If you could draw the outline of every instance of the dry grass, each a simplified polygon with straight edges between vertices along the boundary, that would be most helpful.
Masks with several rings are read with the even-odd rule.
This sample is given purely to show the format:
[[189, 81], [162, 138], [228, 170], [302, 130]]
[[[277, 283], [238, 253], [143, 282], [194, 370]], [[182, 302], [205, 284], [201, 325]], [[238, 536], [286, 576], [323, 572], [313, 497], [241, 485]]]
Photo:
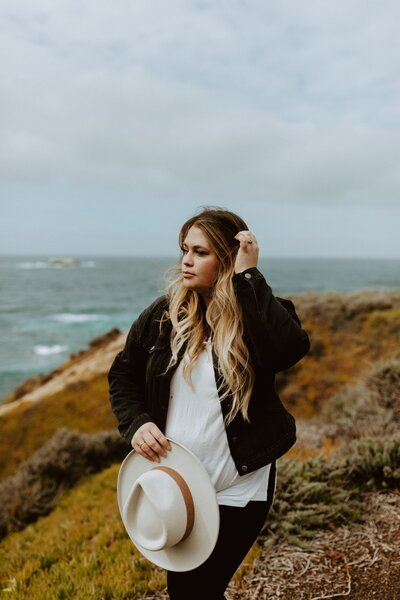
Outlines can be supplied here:
[[270, 600], [274, 598], [281, 600], [321, 600], [327, 598], [349, 598], [363, 600], [374, 599], [397, 600], [400, 583], [400, 495], [396, 493], [373, 493], [365, 499], [364, 508], [366, 515], [365, 524], [347, 524], [333, 531], [321, 532], [315, 536], [309, 551], [283, 543], [273, 547], [266, 547], [259, 558], [255, 562], [251, 575], [247, 578], [248, 586], [244, 593], [232, 596], [249, 600]]
[[324, 405], [318, 415], [306, 420], [298, 420], [298, 442], [288, 455], [291, 459], [303, 460], [315, 455], [329, 456], [333, 452], [341, 445], [346, 444], [355, 439], [359, 439], [366, 436], [376, 436], [394, 433], [400, 430], [400, 361], [393, 359], [377, 361], [365, 375], [354, 383], [344, 386], [330, 398], [329, 402]]
[[[311, 546], [308, 550], [282, 542], [273, 546], [265, 546], [255, 560], [251, 572], [245, 575], [241, 581], [233, 580], [230, 584], [226, 593], [227, 600], [310, 600], [341, 599], [348, 598], [352, 600], [398, 600], [400, 585], [400, 493], [371, 493], [365, 499], [364, 508], [367, 516], [364, 524], [347, 524], [332, 531], [319, 532], [314, 538]], [[169, 600], [165, 589], [155, 593], [142, 595], [142, 600]]]
[[[399, 399], [400, 367], [400, 292], [362, 291], [348, 294], [336, 293], [291, 295], [304, 326], [311, 338], [311, 352], [300, 364], [277, 376], [277, 386], [283, 401], [298, 417], [299, 441], [294, 449], [279, 462], [277, 495], [265, 529], [227, 590], [227, 599], [313, 600], [320, 598], [340, 598], [397, 600], [400, 578], [398, 569], [399, 497], [395, 492], [400, 483]], [[31, 405], [21, 405], [0, 418], [0, 473], [4, 476], [14, 474], [0, 502], [7, 511], [7, 522], [26, 524], [18, 515], [29, 515], [30, 503], [37, 522], [7, 536], [0, 544], [0, 589], [7, 598], [38, 598], [45, 600], [76, 598], [84, 600], [91, 598], [130, 600], [141, 598], [166, 598], [164, 573], [137, 554], [121, 525], [116, 504], [117, 464], [96, 475], [87, 475], [93, 467], [107, 464], [108, 451], [101, 453], [101, 460], [89, 458], [91, 449], [79, 459], [79, 452], [49, 453], [40, 449], [42, 461], [30, 463], [30, 457], [49, 440], [60, 427], [91, 433], [115, 429], [115, 420], [109, 405], [106, 376], [104, 372], [87, 380], [77, 379], [66, 388]], [[39, 505], [53, 511], [45, 517], [34, 507]], [[384, 494], [377, 490], [393, 490]]]
[[294, 377], [290, 377], [290, 371], [278, 375], [277, 382], [282, 391], [282, 397], [298, 418], [309, 418], [318, 414], [323, 406], [330, 402], [330, 398], [344, 386], [354, 383], [372, 369], [376, 362], [392, 359], [400, 360], [400, 291], [372, 290], [363, 290], [347, 293], [331, 292], [321, 293], [309, 292], [299, 295], [292, 295], [303, 326], [310, 336], [311, 349], [308, 355], [295, 367]]
[[363, 492], [370, 490], [393, 489], [400, 488], [400, 433], [388, 436], [379, 436], [360, 439], [342, 447], [327, 459], [320, 456], [311, 458], [301, 463], [286, 458], [278, 462], [278, 481], [276, 494], [265, 531], [268, 535], [269, 544], [284, 540], [307, 548], [308, 539], [313, 539], [315, 531], [349, 522], [357, 522], [363, 519]]

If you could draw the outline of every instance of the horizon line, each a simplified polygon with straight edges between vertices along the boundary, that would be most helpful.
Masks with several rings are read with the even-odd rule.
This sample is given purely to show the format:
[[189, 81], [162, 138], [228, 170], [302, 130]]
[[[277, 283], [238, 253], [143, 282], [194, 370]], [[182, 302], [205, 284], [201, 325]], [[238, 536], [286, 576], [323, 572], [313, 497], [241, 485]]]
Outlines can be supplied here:
[[[61, 253], [9, 254], [4, 254], [0, 253], [0, 258], [40, 258], [44, 259], [55, 258], [93, 259], [100, 258], [133, 258], [156, 259], [166, 259], [176, 261], [179, 257], [172, 255], [159, 254], [155, 255], [143, 254], [99, 254]], [[330, 255], [325, 256], [299, 255], [260, 255], [259, 260], [272, 259], [284, 259], [331, 260], [400, 260], [400, 256], [334, 256]]]

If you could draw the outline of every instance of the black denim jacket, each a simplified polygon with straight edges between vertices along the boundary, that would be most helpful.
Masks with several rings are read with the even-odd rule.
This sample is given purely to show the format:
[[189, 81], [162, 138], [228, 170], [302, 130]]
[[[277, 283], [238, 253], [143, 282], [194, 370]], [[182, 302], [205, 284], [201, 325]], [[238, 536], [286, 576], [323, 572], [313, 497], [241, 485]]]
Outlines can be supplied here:
[[[239, 413], [226, 428], [227, 437], [231, 453], [239, 474], [251, 472], [277, 459], [292, 447], [296, 439], [295, 419], [284, 407], [275, 389], [275, 374], [292, 366], [303, 358], [311, 348], [309, 338], [301, 324], [291, 300], [275, 297], [265, 279], [257, 268], [252, 268], [233, 276], [234, 289], [243, 312], [246, 342], [255, 367], [255, 381], [249, 408], [250, 422], [245, 421]], [[165, 320], [160, 334], [159, 320], [168, 306], [167, 297], [160, 297], [144, 310], [130, 328], [124, 349], [116, 355], [108, 374], [109, 392], [112, 409], [118, 420], [118, 429], [129, 445], [138, 427], [151, 420], [164, 432], [166, 422], [171, 379], [176, 367], [164, 373], [171, 357], [170, 343], [171, 321]], [[229, 396], [220, 403], [223, 416], [227, 415], [231, 406], [231, 400]], [[217, 384], [219, 379], [217, 359], [214, 354], [214, 367]]]

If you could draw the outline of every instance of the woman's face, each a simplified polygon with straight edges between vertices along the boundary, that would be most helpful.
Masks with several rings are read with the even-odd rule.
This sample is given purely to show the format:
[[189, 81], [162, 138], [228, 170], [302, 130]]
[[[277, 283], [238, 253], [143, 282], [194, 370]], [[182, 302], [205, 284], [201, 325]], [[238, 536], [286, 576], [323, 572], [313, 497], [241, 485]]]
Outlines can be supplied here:
[[209, 296], [211, 291], [215, 284], [217, 278], [219, 267], [219, 262], [216, 254], [206, 234], [198, 227], [192, 226], [188, 231], [182, 245], [182, 249], [183, 253], [181, 265], [183, 277], [183, 286], [194, 290], [206, 297]]

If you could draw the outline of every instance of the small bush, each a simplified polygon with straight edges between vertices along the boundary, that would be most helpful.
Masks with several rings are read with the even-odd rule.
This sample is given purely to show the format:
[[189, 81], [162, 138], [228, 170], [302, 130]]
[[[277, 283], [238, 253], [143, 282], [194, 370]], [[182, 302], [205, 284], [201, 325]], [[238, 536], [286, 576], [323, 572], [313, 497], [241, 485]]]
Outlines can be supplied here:
[[361, 521], [363, 513], [363, 493], [370, 490], [395, 489], [400, 488], [400, 433], [389, 436], [363, 438], [344, 446], [328, 459], [319, 456], [300, 463], [285, 458], [278, 462], [277, 489], [273, 504], [263, 532], [271, 534], [269, 543], [282, 539], [295, 544], [303, 544], [305, 540], [312, 538], [316, 530], [342, 524], [347, 521]]
[[368, 437], [357, 440], [341, 450], [332, 462], [332, 471], [334, 476], [340, 478], [346, 486], [356, 486], [360, 489], [376, 490], [388, 488], [393, 489], [400, 488], [400, 432], [391, 436], [373, 437]]
[[353, 384], [345, 386], [337, 391], [321, 411], [320, 422], [324, 427], [326, 434], [346, 440], [366, 436], [371, 436], [382, 434], [389, 435], [399, 431], [400, 425], [400, 362], [392, 359], [378, 363], [364, 379]]
[[376, 365], [366, 380], [366, 384], [379, 405], [388, 409], [392, 409], [396, 412], [398, 419], [400, 416], [400, 361], [396, 360], [390, 360]]
[[0, 516], [0, 539], [10, 532], [20, 530], [41, 516], [48, 514], [57, 503], [64, 490], [71, 488], [81, 477], [101, 470], [113, 463], [122, 460], [130, 449], [117, 432], [103, 432], [95, 434], [88, 434], [73, 432], [64, 428], [57, 431], [51, 439], [28, 459], [21, 464], [16, 473], [0, 482], [0, 503], [2, 510]]

